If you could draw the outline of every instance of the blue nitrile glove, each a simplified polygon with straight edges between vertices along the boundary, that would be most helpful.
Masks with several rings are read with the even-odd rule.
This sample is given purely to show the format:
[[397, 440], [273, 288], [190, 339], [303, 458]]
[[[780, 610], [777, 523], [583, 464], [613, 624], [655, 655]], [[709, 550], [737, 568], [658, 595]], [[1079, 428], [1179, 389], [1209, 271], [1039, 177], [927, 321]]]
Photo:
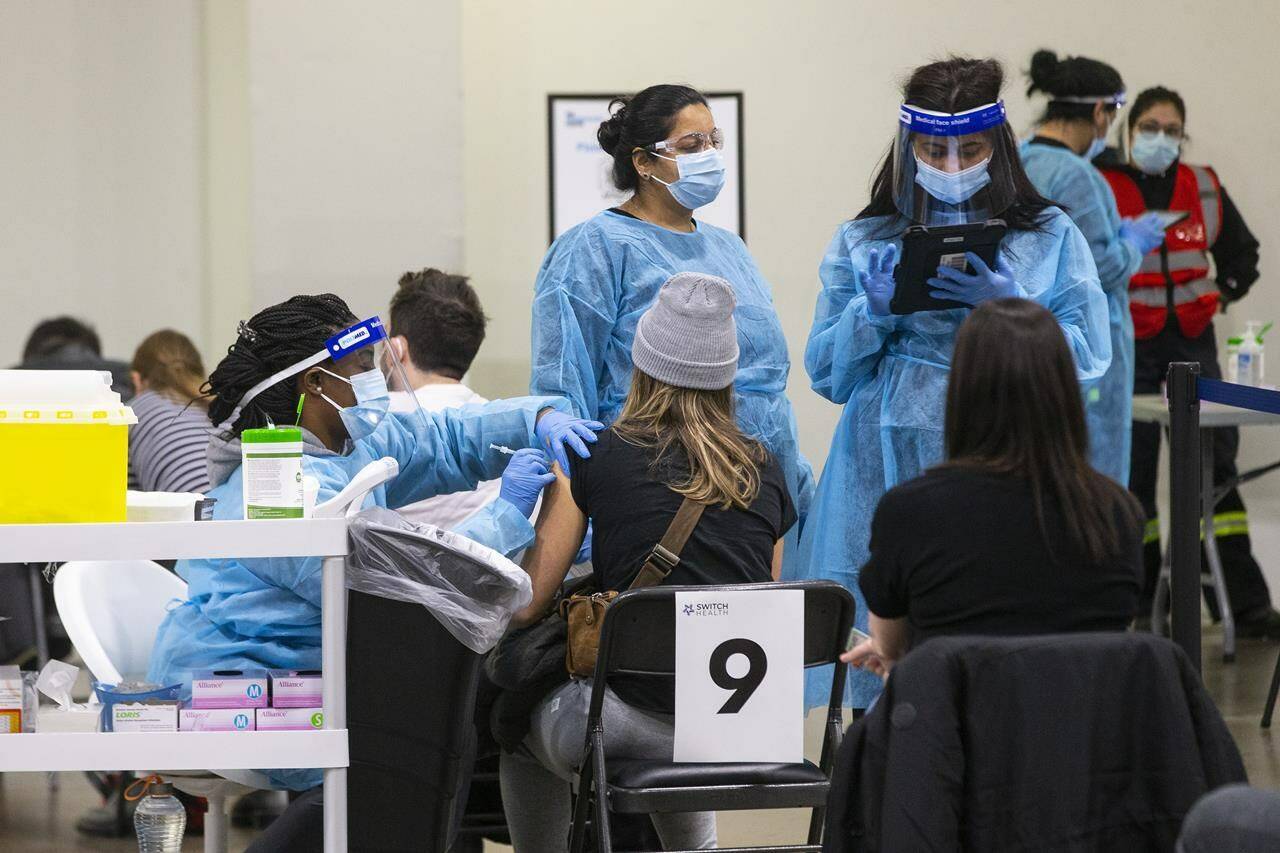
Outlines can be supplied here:
[[868, 266], [863, 278], [863, 287], [866, 294], [868, 309], [871, 314], [879, 316], [886, 316], [890, 314], [890, 302], [895, 292], [894, 270], [897, 259], [897, 247], [893, 243], [882, 250], [878, 248], [872, 249], [869, 254]]
[[1165, 236], [1165, 230], [1161, 224], [1160, 219], [1156, 214], [1150, 213], [1140, 217], [1124, 219], [1120, 226], [1119, 233], [1121, 238], [1128, 241], [1136, 247], [1140, 254], [1145, 255], [1157, 248], [1163, 243]]
[[512, 457], [502, 475], [499, 496], [513, 505], [523, 513], [526, 518], [531, 516], [543, 488], [555, 481], [556, 477], [550, 469], [550, 462], [543, 452], [534, 448], [524, 448], [516, 452]]
[[573, 565], [578, 565], [588, 562], [592, 559], [592, 529], [591, 522], [588, 520], [588, 526], [585, 532], [582, 544], [578, 552], [573, 561]]
[[551, 409], [538, 419], [535, 428], [535, 434], [541, 447], [553, 456], [555, 461], [559, 463], [566, 476], [570, 473], [569, 457], [564, 445], [569, 445], [580, 458], [591, 457], [586, 443], [595, 443], [597, 439], [595, 432], [604, 428], [603, 424], [597, 421], [580, 419]]
[[939, 267], [937, 276], [929, 279], [927, 283], [932, 289], [929, 294], [937, 299], [957, 301], [973, 306], [989, 300], [1017, 296], [1017, 285], [1003, 258], [998, 255], [995, 270], [990, 269], [981, 258], [971, 252], [965, 252], [966, 258], [976, 273], [970, 274], [948, 267]]

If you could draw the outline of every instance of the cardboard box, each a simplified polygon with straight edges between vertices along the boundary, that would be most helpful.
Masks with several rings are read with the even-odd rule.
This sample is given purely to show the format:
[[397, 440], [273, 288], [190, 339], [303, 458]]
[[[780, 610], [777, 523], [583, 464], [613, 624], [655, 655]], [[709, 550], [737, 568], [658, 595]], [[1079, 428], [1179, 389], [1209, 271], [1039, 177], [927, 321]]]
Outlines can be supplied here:
[[321, 707], [311, 708], [273, 708], [256, 710], [258, 731], [309, 731], [318, 730], [323, 727], [323, 713]]
[[271, 683], [271, 708], [320, 708], [323, 703], [322, 674], [317, 670], [292, 671], [286, 670], [270, 670], [269, 674]]
[[252, 731], [257, 728], [253, 709], [185, 709], [181, 711], [179, 724], [182, 731], [225, 732]]
[[240, 671], [236, 670], [215, 670], [194, 673], [192, 685], [192, 697], [189, 707], [193, 709], [255, 709], [269, 706], [269, 684], [267, 672], [263, 670]]
[[178, 731], [178, 719], [179, 703], [175, 701], [116, 703], [112, 708], [112, 731], [117, 733], [128, 732], [141, 732], [150, 733]]

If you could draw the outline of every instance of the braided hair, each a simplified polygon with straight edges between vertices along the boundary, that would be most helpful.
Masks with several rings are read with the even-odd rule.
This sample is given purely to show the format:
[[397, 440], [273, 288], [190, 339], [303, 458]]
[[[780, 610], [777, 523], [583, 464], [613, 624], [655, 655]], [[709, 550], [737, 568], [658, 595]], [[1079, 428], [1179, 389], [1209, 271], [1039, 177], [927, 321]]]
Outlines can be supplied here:
[[[300, 295], [261, 311], [239, 326], [237, 339], [201, 389], [205, 397], [210, 398], [209, 413], [212, 424], [219, 425], [229, 417], [247, 390], [271, 375], [324, 349], [328, 337], [358, 321], [345, 302], [333, 293], [314, 296]], [[291, 423], [297, 408], [296, 376], [269, 387], [247, 404], [230, 428], [231, 436], [238, 436], [246, 429], [266, 427], [269, 423]]]

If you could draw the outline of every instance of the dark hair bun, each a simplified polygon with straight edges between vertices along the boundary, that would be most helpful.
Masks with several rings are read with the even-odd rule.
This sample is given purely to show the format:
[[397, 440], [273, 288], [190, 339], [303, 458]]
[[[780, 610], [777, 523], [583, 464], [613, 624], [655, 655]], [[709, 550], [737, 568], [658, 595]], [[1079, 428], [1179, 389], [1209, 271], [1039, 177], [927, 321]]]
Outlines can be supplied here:
[[1029, 74], [1031, 82], [1026, 94], [1030, 95], [1037, 91], [1052, 94], [1059, 68], [1059, 58], [1055, 52], [1047, 49], [1040, 49], [1033, 54], [1031, 61]]
[[610, 117], [601, 123], [597, 132], [597, 140], [602, 150], [612, 156], [621, 140], [628, 115], [629, 98], [619, 97], [609, 103]]

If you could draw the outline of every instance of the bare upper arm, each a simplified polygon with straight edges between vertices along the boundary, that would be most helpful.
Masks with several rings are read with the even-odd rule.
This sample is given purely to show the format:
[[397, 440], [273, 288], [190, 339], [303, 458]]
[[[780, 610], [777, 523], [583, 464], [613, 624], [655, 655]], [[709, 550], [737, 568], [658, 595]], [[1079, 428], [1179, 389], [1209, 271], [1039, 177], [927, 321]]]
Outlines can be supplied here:
[[536, 536], [534, 544], [526, 551], [522, 564], [532, 581], [533, 599], [529, 606], [517, 614], [513, 622], [518, 626], [530, 624], [542, 616], [553, 601], [556, 591], [563, 582], [583, 541], [588, 521], [572, 497], [569, 478], [556, 466], [557, 480], [543, 491], [541, 508], [535, 528]]

